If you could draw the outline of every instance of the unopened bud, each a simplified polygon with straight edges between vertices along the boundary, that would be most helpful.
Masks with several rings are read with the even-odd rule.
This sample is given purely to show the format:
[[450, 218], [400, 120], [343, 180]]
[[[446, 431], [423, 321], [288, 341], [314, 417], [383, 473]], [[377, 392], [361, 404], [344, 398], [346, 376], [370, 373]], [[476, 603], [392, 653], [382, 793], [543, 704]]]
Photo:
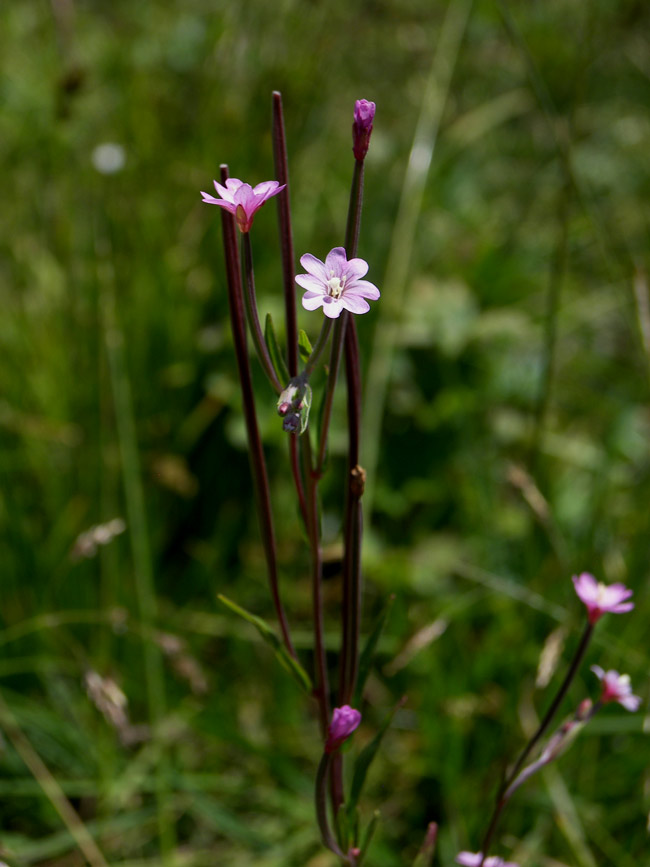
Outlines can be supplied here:
[[298, 395], [299, 390], [297, 385], [290, 383], [280, 394], [277, 404], [277, 411], [280, 416], [286, 416], [288, 412], [292, 409], [294, 403]]
[[370, 137], [372, 132], [376, 107], [374, 102], [363, 99], [356, 101], [354, 113], [353, 134], [353, 153], [357, 161], [363, 161], [368, 151]]
[[296, 433], [300, 431], [301, 427], [301, 419], [299, 413], [292, 412], [284, 416], [283, 423], [283, 431], [291, 433]]
[[357, 710], [347, 705], [342, 706], [334, 709], [331, 723], [329, 727], [327, 740], [325, 746], [325, 752], [330, 754], [336, 751], [358, 727], [361, 721], [361, 713]]

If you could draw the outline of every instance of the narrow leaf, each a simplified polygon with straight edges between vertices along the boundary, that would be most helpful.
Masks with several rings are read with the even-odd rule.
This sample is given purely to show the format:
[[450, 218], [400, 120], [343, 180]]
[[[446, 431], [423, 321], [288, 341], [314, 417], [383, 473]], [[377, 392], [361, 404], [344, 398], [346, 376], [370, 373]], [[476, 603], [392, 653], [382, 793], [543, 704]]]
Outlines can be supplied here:
[[230, 610], [255, 627], [265, 642], [271, 646], [280, 662], [306, 692], [311, 695], [313, 687], [308, 674], [297, 660], [293, 658], [269, 624], [261, 618], [251, 613], [220, 593], [217, 598]]
[[368, 770], [378, 750], [382, 740], [396, 712], [406, 702], [406, 697], [403, 697], [395, 706], [387, 716], [379, 730], [373, 739], [363, 748], [355, 762], [351, 787], [350, 796], [346, 806], [349, 811], [353, 811], [357, 805], [364, 785]]
[[413, 867], [431, 867], [436, 846], [438, 827], [435, 822], [431, 822], [428, 827], [423, 844], [413, 864]]
[[311, 343], [305, 331], [300, 329], [298, 338], [299, 352], [302, 361], [306, 363], [309, 359], [313, 351]]
[[380, 817], [380, 812], [375, 810], [372, 818], [365, 830], [360, 846], [361, 850], [361, 854], [357, 859], [357, 867], [361, 867], [366, 858], [367, 852], [374, 836]]
[[283, 357], [279, 347], [271, 315], [267, 313], [265, 321], [265, 341], [268, 347], [270, 357], [277, 376], [284, 387], [289, 381], [290, 377]]
[[353, 706], [360, 707], [361, 703], [364, 686], [371, 669], [374, 659], [376, 648], [389, 615], [395, 598], [395, 594], [391, 594], [380, 612], [367, 639], [359, 658], [359, 666]]

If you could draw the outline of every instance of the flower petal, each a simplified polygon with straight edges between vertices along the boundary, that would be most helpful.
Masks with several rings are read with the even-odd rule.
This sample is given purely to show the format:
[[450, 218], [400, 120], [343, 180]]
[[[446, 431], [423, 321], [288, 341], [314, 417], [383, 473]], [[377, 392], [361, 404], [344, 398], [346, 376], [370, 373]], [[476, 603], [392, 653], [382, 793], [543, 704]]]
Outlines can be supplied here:
[[303, 268], [310, 274], [320, 280], [323, 285], [324, 291], [326, 291], [325, 286], [327, 279], [327, 274], [325, 264], [320, 260], [311, 254], [307, 253], [300, 258], [300, 262]]
[[[217, 192], [225, 201], [229, 202], [234, 203], [234, 195], [238, 187], [233, 188], [229, 189], [225, 186], [222, 185], [215, 180], [213, 182]], [[226, 181], [227, 185], [232, 179], [230, 179]], [[241, 182], [238, 183], [241, 185]]]
[[341, 299], [334, 299], [329, 296], [325, 295], [323, 297], [323, 308], [325, 315], [329, 318], [338, 318], [343, 309]]
[[332, 270], [335, 276], [342, 277], [347, 273], [346, 269], [347, 267], [346, 250], [342, 247], [335, 247], [328, 254], [325, 261], [325, 267], [327, 275], [326, 280]]
[[346, 272], [348, 276], [348, 281], [360, 279], [367, 274], [369, 267], [368, 263], [364, 259], [358, 258], [353, 258], [347, 261]]
[[323, 282], [316, 277], [310, 274], [300, 274], [295, 277], [295, 282], [304, 289], [323, 295], [327, 293]]
[[362, 314], [366, 312], [370, 309], [370, 306], [366, 300], [360, 296], [348, 293], [344, 293], [340, 300], [344, 308], [355, 314]]
[[201, 200], [205, 203], [213, 204], [222, 207], [231, 213], [235, 215], [236, 209], [236, 205], [227, 201], [213, 197], [203, 192], [202, 193], [203, 199]]
[[364, 280], [355, 280], [354, 282], [346, 285], [346, 293], [358, 295], [375, 300], [380, 297], [380, 291], [375, 285], [368, 281]]
[[311, 311], [315, 310], [324, 304], [325, 298], [327, 296], [308, 293], [302, 297], [302, 304], [305, 309]]

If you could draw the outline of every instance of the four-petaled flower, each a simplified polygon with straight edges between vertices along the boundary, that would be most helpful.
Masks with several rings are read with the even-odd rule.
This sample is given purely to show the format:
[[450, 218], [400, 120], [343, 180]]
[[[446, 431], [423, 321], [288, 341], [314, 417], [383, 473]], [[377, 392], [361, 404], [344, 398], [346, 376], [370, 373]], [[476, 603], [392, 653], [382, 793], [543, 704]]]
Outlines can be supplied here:
[[353, 152], [356, 160], [361, 161], [365, 158], [368, 150], [370, 137], [373, 127], [373, 123], [376, 107], [374, 102], [363, 99], [359, 99], [355, 104], [353, 130]]
[[380, 292], [374, 284], [362, 279], [368, 271], [368, 263], [359, 257], [347, 260], [345, 248], [337, 247], [330, 251], [324, 263], [311, 254], [304, 254], [300, 260], [302, 267], [309, 273], [296, 276], [296, 283], [306, 291], [302, 299], [303, 307], [308, 310], [314, 310], [321, 306], [326, 316], [330, 318], [338, 318], [343, 309], [359, 314], [369, 311], [369, 305], [365, 299], [377, 300], [380, 296]]
[[358, 727], [361, 721], [361, 713], [347, 705], [344, 705], [339, 708], [335, 708], [333, 712], [332, 720], [329, 727], [327, 740], [325, 746], [325, 752], [329, 754], [335, 752], [344, 742]]
[[625, 674], [620, 674], [614, 670], [604, 671], [599, 665], [592, 665], [591, 669], [601, 681], [602, 689], [600, 699], [601, 703], [616, 702], [622, 705], [625, 709], [633, 712], [639, 709], [641, 698], [632, 694], [632, 689], [629, 675]]
[[520, 867], [516, 862], [507, 862], [498, 856], [487, 856], [484, 861], [482, 852], [476, 853], [472, 853], [464, 851], [458, 854], [455, 859], [457, 864], [463, 865], [463, 867], [480, 867], [481, 863], [485, 867]]
[[583, 573], [572, 578], [577, 595], [587, 608], [589, 621], [592, 625], [596, 623], [604, 613], [624, 613], [634, 609], [634, 603], [624, 601], [633, 595], [633, 591], [620, 583], [608, 585], [598, 582], [590, 573]]
[[217, 192], [221, 198], [217, 198], [202, 191], [203, 202], [220, 206], [235, 216], [240, 230], [245, 233], [250, 231], [256, 211], [270, 198], [281, 192], [287, 185], [281, 185], [276, 181], [268, 181], [258, 184], [254, 188], [238, 179], [234, 178], [228, 178], [223, 186], [215, 180], [214, 185]]

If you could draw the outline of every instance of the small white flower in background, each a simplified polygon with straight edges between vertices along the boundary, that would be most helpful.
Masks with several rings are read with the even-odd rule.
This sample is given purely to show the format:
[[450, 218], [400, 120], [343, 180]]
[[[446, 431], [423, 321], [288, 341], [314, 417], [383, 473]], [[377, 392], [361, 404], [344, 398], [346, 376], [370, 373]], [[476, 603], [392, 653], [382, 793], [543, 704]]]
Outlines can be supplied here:
[[123, 169], [126, 161], [126, 156], [125, 151], [121, 144], [106, 142], [95, 147], [91, 157], [94, 168], [99, 172], [103, 174], [115, 174]]
[[96, 555], [98, 547], [109, 543], [118, 535], [122, 534], [126, 529], [126, 524], [122, 518], [115, 518], [103, 524], [94, 525], [79, 535], [76, 540], [72, 549], [71, 556], [73, 560], [78, 560], [84, 558], [91, 558]]

